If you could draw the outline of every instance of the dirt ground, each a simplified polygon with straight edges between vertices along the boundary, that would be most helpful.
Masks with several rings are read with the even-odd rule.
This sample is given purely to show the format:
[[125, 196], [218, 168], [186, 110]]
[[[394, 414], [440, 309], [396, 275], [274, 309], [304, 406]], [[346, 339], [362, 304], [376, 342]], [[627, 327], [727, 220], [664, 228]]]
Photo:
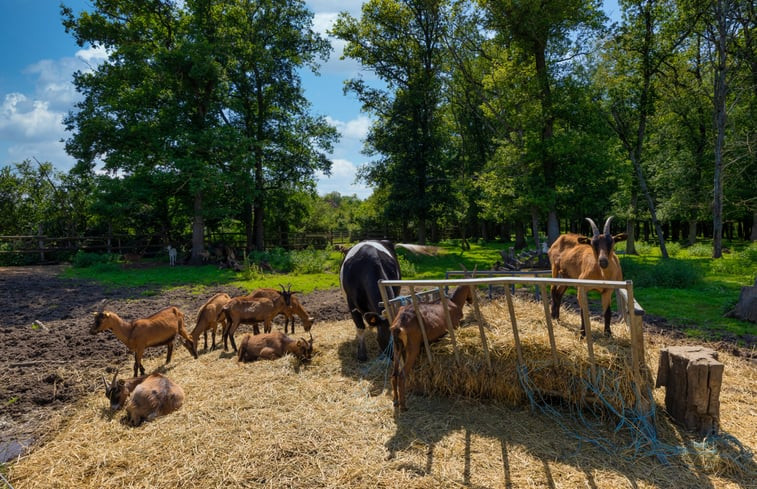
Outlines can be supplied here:
[[[26, 448], [38, 441], [48, 430], [51, 417], [84, 396], [102, 388], [101, 376], [110, 368], [128, 363], [132, 356], [125, 346], [109, 332], [92, 335], [88, 332], [93, 324], [93, 314], [102, 299], [108, 299], [108, 307], [126, 320], [146, 316], [168, 305], [178, 306], [187, 316], [187, 328], [190, 332], [194, 328], [197, 311], [208, 298], [219, 292], [225, 292], [232, 296], [248, 293], [236, 287], [220, 286], [198, 294], [184, 287], [156, 294], [146, 289], [126, 288], [106, 288], [97, 284], [79, 280], [59, 278], [60, 266], [0, 268], [0, 300], [6, 312], [0, 318], [0, 463], [14, 458]], [[318, 321], [331, 321], [349, 318], [349, 313], [340, 291], [317, 291], [300, 297], [302, 305], [316, 322], [313, 331], [316, 335]], [[145, 357], [165, 357], [166, 348], [147, 349]], [[297, 318], [297, 333], [302, 332], [301, 323]], [[204, 342], [200, 339], [200, 352]]]
[[[40, 440], [54, 427], [50, 420], [82, 397], [103, 389], [101, 377], [114, 367], [128, 362], [131, 355], [124, 345], [109, 332], [92, 336], [89, 331], [93, 323], [93, 313], [102, 299], [108, 299], [108, 307], [126, 320], [146, 316], [168, 305], [178, 306], [187, 315], [189, 332], [194, 328], [196, 314], [201, 305], [216, 292], [226, 292], [232, 296], [241, 295], [248, 292], [235, 287], [221, 286], [198, 293], [185, 287], [158, 293], [147, 289], [106, 287], [85, 281], [59, 278], [61, 267], [16, 267], [0, 269], [0, 300], [6, 312], [0, 319], [0, 463], [14, 458]], [[317, 291], [300, 297], [304, 307], [316, 321], [313, 331], [316, 336], [318, 321], [333, 321], [349, 319], [349, 312], [339, 289], [325, 291]], [[680, 337], [663, 318], [645, 317], [645, 330]], [[754, 338], [747, 338], [747, 348], [738, 348], [731, 342], [722, 342], [713, 346], [737, 355], [754, 355]], [[165, 357], [165, 347], [147, 349], [146, 357]], [[297, 333], [302, 331], [299, 319]], [[201, 339], [198, 350], [203, 347]]]

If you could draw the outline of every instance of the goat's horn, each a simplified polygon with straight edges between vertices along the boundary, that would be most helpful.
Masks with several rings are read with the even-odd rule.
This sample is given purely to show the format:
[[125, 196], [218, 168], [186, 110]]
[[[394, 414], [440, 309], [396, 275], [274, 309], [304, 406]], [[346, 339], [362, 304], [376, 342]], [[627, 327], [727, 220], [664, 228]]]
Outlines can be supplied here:
[[585, 219], [589, 222], [592, 228], [593, 236], [595, 237], [600, 235], [598, 234], [600, 234], [597, 226], [594, 221], [590, 218], [586, 217]]
[[604, 231], [602, 232], [606, 235], [610, 235], [610, 224], [613, 218], [613, 216], [609, 216], [606, 221], [604, 227]]
[[119, 370], [120, 369], [116, 369], [116, 370], [114, 374], [113, 379], [111, 383], [111, 387], [113, 387], [116, 385], [116, 381]]
[[99, 313], [103, 312], [104, 309], [107, 301], [107, 299], [102, 299], [99, 304], [96, 312]]
[[104, 376], [105, 375], [102, 375], [102, 379], [104, 386], [106, 390], [106, 392], [109, 388], [110, 387], [107, 382]]

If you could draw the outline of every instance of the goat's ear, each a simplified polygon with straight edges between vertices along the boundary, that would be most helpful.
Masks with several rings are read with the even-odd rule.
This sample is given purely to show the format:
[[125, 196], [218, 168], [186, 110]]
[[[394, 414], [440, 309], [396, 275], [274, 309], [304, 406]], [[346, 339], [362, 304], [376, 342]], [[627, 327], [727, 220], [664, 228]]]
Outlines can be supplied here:
[[583, 236], [579, 236], [577, 241], [581, 244], [591, 244], [591, 239], [587, 237]]
[[618, 242], [627, 240], [627, 233], [619, 233], [621, 234], [614, 235], [613, 238], [614, 242]]

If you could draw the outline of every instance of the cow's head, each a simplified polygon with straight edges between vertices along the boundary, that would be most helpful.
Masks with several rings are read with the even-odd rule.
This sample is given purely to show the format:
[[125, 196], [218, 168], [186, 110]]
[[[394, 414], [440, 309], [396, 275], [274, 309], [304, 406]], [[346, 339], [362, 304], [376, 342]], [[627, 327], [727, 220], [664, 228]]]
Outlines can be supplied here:
[[614, 236], [610, 235], [610, 226], [613, 216], [609, 216], [606, 220], [602, 234], [599, 233], [599, 229], [592, 219], [587, 217], [586, 220], [590, 223], [593, 233], [592, 239], [582, 236], [578, 238], [578, 242], [582, 244], [587, 244], [591, 245], [594, 254], [601, 268], [607, 268], [610, 256], [613, 252], [615, 243], [627, 239], [626, 233], [622, 233]]

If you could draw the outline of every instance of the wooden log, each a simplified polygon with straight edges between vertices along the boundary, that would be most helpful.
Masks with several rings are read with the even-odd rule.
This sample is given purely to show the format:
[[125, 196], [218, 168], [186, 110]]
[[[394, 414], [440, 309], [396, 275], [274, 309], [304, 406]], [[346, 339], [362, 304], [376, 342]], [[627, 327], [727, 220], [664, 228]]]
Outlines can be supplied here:
[[719, 410], [719, 397], [724, 366], [717, 359], [717, 352], [709, 348], [698, 346], [678, 346], [661, 349], [656, 387], [666, 386], [665, 406], [668, 413], [675, 421], [688, 430], [704, 435], [717, 432], [719, 428], [720, 415]]

